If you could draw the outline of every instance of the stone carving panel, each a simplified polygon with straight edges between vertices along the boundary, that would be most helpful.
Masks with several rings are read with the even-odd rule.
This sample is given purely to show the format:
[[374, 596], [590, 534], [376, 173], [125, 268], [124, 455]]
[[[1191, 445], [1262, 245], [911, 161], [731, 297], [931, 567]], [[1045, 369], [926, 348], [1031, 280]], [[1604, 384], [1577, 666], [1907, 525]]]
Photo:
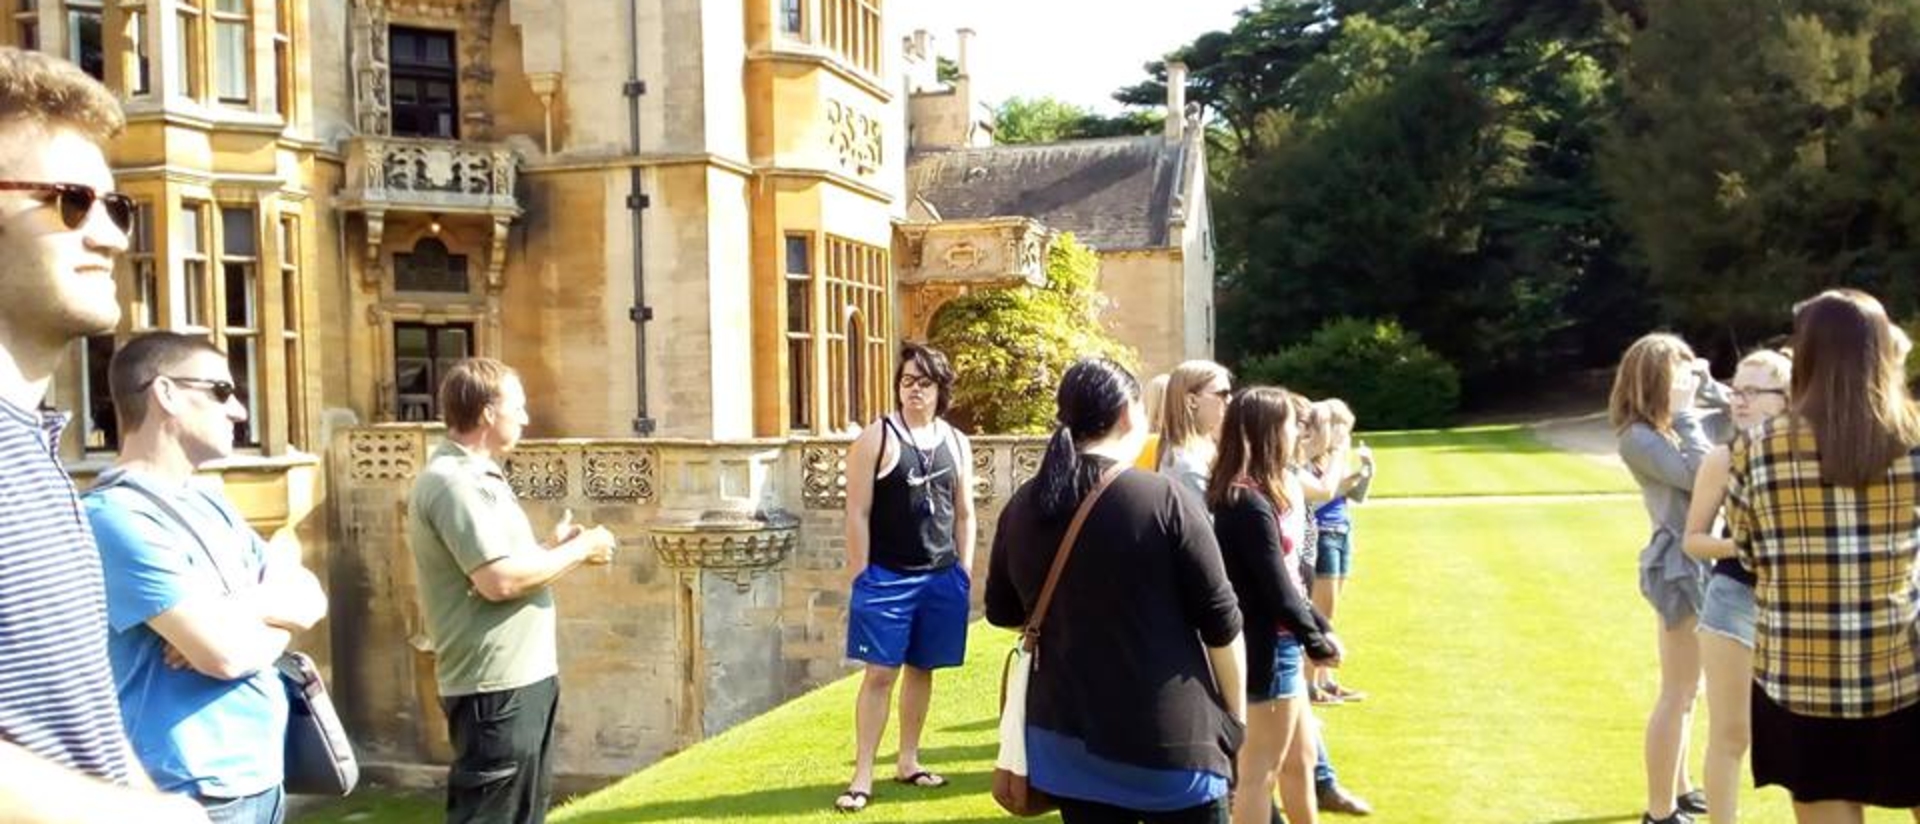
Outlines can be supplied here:
[[423, 461], [424, 443], [421, 433], [416, 430], [364, 430], [351, 433], [348, 442], [350, 477], [354, 482], [377, 482], [408, 481], [415, 477]]
[[871, 175], [878, 171], [882, 163], [883, 153], [882, 122], [843, 102], [829, 100], [827, 114], [830, 133], [829, 140], [842, 166], [850, 168], [860, 175]]
[[845, 464], [847, 447], [822, 444], [809, 444], [802, 449], [803, 477], [803, 498], [806, 508], [812, 510], [830, 510], [844, 507], [846, 491]]
[[977, 508], [991, 506], [995, 499], [995, 491], [994, 478], [996, 466], [996, 450], [990, 446], [975, 444], [973, 455], [973, 482], [974, 503]]
[[1012, 453], [1013, 463], [1012, 487], [1016, 488], [1037, 475], [1045, 453], [1045, 445], [1037, 446], [1015, 446]]
[[352, 65], [354, 76], [354, 108], [358, 130], [363, 135], [390, 135], [391, 110], [390, 99], [390, 71], [388, 41], [389, 14], [387, 0], [353, 0], [352, 25]]
[[515, 493], [519, 498], [534, 500], [557, 500], [567, 497], [569, 484], [568, 456], [566, 450], [554, 447], [522, 446], [506, 457], [503, 468]]
[[597, 500], [625, 500], [640, 503], [652, 503], [656, 498], [656, 474], [660, 461], [657, 450], [643, 447], [589, 447], [585, 460], [585, 488], [588, 497]]
[[517, 159], [510, 149], [459, 143], [396, 140], [392, 141], [364, 141], [366, 166], [381, 188], [404, 191], [433, 192], [513, 198]]

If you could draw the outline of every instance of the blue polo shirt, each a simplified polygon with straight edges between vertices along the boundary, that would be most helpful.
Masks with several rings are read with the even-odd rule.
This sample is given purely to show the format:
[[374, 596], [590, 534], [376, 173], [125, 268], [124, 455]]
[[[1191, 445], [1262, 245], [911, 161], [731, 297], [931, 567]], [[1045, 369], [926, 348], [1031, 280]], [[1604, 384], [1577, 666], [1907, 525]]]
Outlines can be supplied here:
[[[219, 493], [117, 470], [102, 477], [100, 486], [83, 497], [105, 568], [111, 658], [124, 722], [136, 754], [160, 790], [214, 798], [238, 798], [267, 791], [283, 782], [283, 752], [288, 713], [288, 696], [276, 670], [269, 666], [237, 680], [218, 680], [192, 670], [170, 668], [164, 660], [165, 640], [145, 623], [189, 598], [226, 597], [257, 585], [264, 575], [268, 556], [264, 542]], [[137, 484], [164, 497], [193, 528], [191, 535], [176, 518], [129, 484]]]

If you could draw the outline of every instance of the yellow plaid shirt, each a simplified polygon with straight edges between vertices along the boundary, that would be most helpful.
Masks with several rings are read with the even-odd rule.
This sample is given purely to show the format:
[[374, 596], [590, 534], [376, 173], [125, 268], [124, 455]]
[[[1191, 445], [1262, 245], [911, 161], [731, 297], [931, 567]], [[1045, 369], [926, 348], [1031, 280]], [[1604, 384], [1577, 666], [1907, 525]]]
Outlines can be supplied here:
[[1882, 477], [1856, 489], [1822, 483], [1813, 433], [1808, 426], [1776, 422], [1734, 443], [1726, 513], [1740, 559], [1757, 576], [1756, 678], [1769, 698], [1792, 713], [1823, 718], [1868, 718], [1886, 715], [1920, 701], [1920, 674], [1916, 665], [1916, 646], [1920, 644], [1916, 560], [1920, 547], [1920, 466], [1912, 452], [1895, 461]]

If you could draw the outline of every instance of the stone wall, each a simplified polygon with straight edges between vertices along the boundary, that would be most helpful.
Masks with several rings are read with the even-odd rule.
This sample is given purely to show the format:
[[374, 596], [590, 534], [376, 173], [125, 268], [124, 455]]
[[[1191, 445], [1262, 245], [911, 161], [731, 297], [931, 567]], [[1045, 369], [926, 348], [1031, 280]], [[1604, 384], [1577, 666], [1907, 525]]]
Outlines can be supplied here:
[[[850, 671], [842, 655], [847, 603], [843, 529], [845, 440], [530, 440], [516, 450], [504, 467], [537, 529], [546, 530], [570, 508], [577, 522], [608, 525], [620, 539], [620, 553], [610, 567], [581, 569], [557, 583], [563, 698], [555, 770], [573, 787], [622, 776]], [[370, 770], [399, 780], [433, 781], [450, 754], [434, 688], [433, 662], [414, 592], [412, 562], [405, 536], [406, 499], [413, 478], [442, 434], [436, 426], [388, 425], [341, 430], [333, 445], [332, 528], [335, 548], [332, 578], [336, 697]], [[1009, 494], [1036, 471], [1045, 446], [1042, 439], [987, 437], [974, 439], [979, 542], [974, 580], [983, 580], [993, 525]]]

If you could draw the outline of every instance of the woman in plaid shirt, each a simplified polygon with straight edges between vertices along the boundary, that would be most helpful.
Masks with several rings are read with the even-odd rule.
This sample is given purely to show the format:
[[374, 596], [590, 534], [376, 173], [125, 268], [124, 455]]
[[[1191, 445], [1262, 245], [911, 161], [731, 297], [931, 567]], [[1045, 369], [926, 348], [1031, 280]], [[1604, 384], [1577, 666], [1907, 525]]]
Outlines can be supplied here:
[[1920, 807], [1920, 675], [1916, 675], [1917, 615], [1916, 558], [1920, 542], [1920, 412], [1908, 397], [1894, 330], [1878, 300], [1856, 290], [1830, 290], [1794, 308], [1792, 413], [1735, 442], [1728, 494], [1728, 518], [1739, 558], [1756, 575], [1756, 680], [1752, 696], [1753, 770], [1757, 785], [1779, 784], [1792, 791], [1799, 822], [1861, 822], [1863, 804], [1903, 808]]

